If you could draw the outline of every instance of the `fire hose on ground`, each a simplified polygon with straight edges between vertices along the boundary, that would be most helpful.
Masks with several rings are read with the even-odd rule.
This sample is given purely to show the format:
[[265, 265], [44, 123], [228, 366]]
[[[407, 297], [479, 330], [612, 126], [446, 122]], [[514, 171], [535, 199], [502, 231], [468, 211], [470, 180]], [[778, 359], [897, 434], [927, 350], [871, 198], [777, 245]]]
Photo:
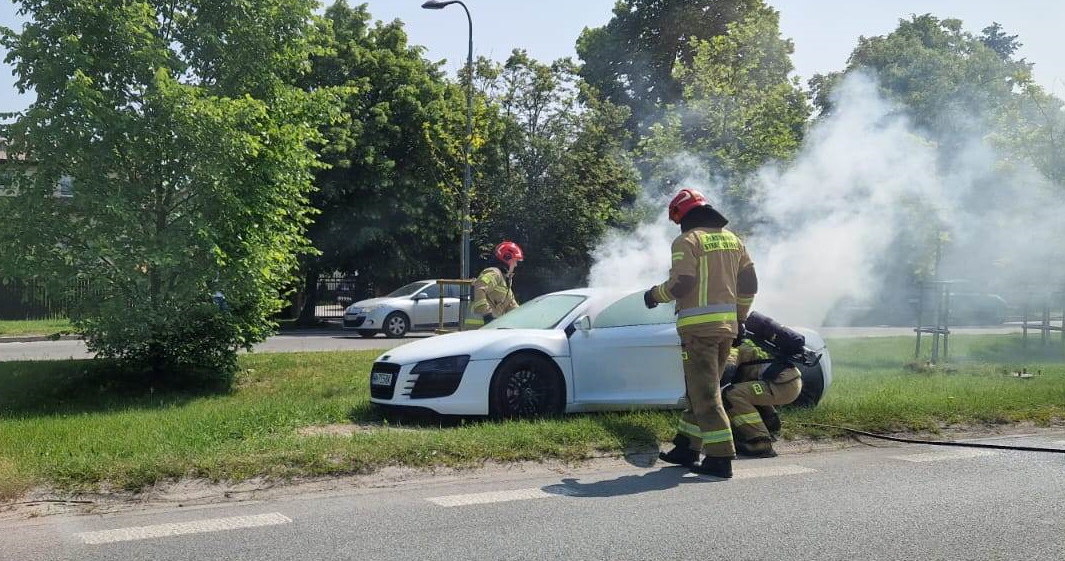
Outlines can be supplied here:
[[825, 424], [811, 423], [795, 423], [804, 426], [841, 430], [848, 433], [897, 442], [943, 446], [949, 446], [975, 448], [1007, 450], [1039, 452], [1065, 454], [1065, 449], [1008, 445], [1002, 445], [968, 442], [912, 439], [879, 434], [846, 427]]

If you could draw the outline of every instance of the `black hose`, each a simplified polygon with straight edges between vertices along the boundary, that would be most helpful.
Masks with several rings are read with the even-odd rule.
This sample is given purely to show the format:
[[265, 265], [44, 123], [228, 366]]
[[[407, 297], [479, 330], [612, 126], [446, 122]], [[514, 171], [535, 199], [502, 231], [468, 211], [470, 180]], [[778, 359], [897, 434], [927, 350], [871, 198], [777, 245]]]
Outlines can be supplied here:
[[805, 426], [836, 429], [855, 434], [897, 442], [945, 446], [947, 446], [1023, 451], [1038, 452], [1043, 452], [1065, 454], [1065, 449], [987, 444], [951, 441], [919, 440], [878, 434], [840, 426], [812, 423], [795, 423]]

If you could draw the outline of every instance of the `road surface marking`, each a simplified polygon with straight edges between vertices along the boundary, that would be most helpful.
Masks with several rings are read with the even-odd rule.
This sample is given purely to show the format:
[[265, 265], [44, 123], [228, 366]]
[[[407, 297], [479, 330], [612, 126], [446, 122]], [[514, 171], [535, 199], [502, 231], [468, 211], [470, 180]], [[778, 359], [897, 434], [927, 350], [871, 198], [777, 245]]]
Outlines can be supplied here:
[[797, 465], [780, 465], [778, 466], [767, 466], [756, 468], [742, 469], [738, 469], [734, 472], [733, 479], [748, 479], [752, 478], [794, 475], [817, 472], [817, 470]]
[[268, 514], [210, 519], [189, 522], [173, 523], [90, 532], [84, 532], [76, 534], [85, 544], [92, 545], [201, 533], [292, 523], [291, 519], [276, 512]]
[[903, 456], [894, 456], [891, 458], [905, 461], [914, 462], [929, 462], [960, 459], [964, 459], [994, 455], [995, 453], [989, 450], [967, 449], [954, 450], [922, 453]]
[[451, 507], [535, 499], [572, 495], [576, 492], [562, 486], [552, 486], [552, 492], [547, 492], [540, 488], [519, 489], [515, 490], [444, 496], [428, 498], [427, 500], [440, 506]]

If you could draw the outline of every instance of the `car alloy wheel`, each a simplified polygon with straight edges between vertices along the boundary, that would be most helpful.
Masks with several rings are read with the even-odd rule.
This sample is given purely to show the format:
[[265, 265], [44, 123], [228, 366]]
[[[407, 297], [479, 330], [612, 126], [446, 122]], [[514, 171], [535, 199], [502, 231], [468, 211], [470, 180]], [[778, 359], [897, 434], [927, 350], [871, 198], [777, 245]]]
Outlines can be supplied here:
[[539, 355], [529, 354], [519, 354], [511, 357], [504, 361], [493, 380], [490, 398], [490, 413], [496, 418], [524, 417], [556, 414], [562, 411], [564, 398], [560, 376], [554, 364], [548, 359]]
[[392, 338], [401, 338], [409, 331], [409, 321], [403, 313], [399, 312], [393, 312], [386, 317], [384, 323], [384, 332], [387, 337]]

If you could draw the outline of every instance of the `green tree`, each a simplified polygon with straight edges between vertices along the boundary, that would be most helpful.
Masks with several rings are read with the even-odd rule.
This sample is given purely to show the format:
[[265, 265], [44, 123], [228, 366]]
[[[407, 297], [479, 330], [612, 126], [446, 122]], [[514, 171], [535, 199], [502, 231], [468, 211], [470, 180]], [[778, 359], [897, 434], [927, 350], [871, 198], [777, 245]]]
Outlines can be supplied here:
[[805, 95], [795, 78], [790, 80], [792, 43], [780, 37], [777, 12], [764, 8], [751, 11], [741, 19], [726, 25], [726, 32], [711, 38], [693, 40], [691, 62], [677, 64], [673, 78], [683, 91], [680, 103], [669, 105], [663, 119], [654, 124], [640, 146], [640, 155], [652, 185], [672, 185], [680, 179], [674, 159], [681, 154], [694, 159], [702, 173], [724, 183], [740, 202], [745, 198], [745, 179], [768, 161], [787, 161], [799, 148], [810, 111]]
[[478, 128], [489, 135], [479, 149], [482, 164], [478, 169], [474, 241], [480, 255], [487, 256], [494, 245], [505, 238], [520, 242], [527, 251], [521, 281], [517, 287], [523, 296], [581, 285], [590, 269], [591, 250], [609, 227], [621, 224], [638, 191], [636, 171], [624, 147], [628, 135], [625, 126], [629, 110], [582, 93], [582, 85], [575, 66], [568, 58], [547, 65], [530, 58], [524, 51], [516, 50], [501, 66], [482, 61], [479, 65], [479, 83], [487, 95], [493, 124]]
[[[977, 33], [966, 31], [961, 21], [926, 14], [900, 20], [897, 28], [887, 35], [860, 38], [843, 71], [815, 77], [811, 82], [815, 104], [824, 118], [836, 112], [834, 91], [849, 74], [864, 73], [875, 79], [881, 95], [912, 121], [914, 132], [935, 148], [944, 177], [954, 173], [962, 179], [945, 181], [959, 209], [999, 209], [982, 220], [983, 229], [1009, 231], [1010, 209], [1023, 208], [1024, 201], [1041, 201], [1046, 187], [1065, 185], [1065, 153], [1061, 140], [1065, 122], [1062, 101], [1044, 91], [1031, 78], [1033, 63], [1017, 58], [1018, 36], [1007, 34], [997, 22]], [[936, 224], [936, 228], [901, 233], [895, 245], [907, 244], [910, 259], [882, 265], [895, 279], [925, 277], [935, 270], [936, 250], [973, 269], [980, 259], [985, 270], [993, 270], [996, 262], [1008, 262], [1012, 248], [1003, 250], [952, 228], [955, 224], [937, 222], [938, 209], [923, 201], [914, 201], [907, 209], [916, 224]], [[1033, 168], [1049, 182], [1033, 181]], [[975, 159], [973, 149], [981, 150]], [[1047, 256], [1057, 252], [1048, 248]], [[1035, 242], [1026, 249], [1035, 250]]]
[[682, 101], [684, 87], [677, 79], [674, 72], [677, 65], [691, 65], [695, 59], [699, 41], [725, 35], [729, 24], [739, 21], [752, 12], [765, 9], [764, 0], [620, 0], [615, 6], [612, 19], [603, 27], [585, 29], [577, 42], [577, 52], [583, 63], [580, 74], [603, 98], [631, 109], [630, 128], [633, 132], [658, 120], [664, 107]]
[[[330, 167], [317, 174], [313, 205], [321, 211], [310, 230], [311, 241], [321, 254], [305, 259], [306, 289], [313, 292], [320, 271], [358, 271], [363, 290], [373, 287], [394, 288], [415, 278], [458, 276], [458, 232], [458, 188], [461, 183], [461, 144], [465, 129], [465, 95], [457, 85], [446, 81], [437, 65], [424, 59], [422, 48], [409, 45], [401, 21], [373, 24], [364, 4], [353, 9], [342, 0], [329, 7], [319, 21], [318, 44], [311, 71], [301, 82], [308, 91], [332, 87], [343, 92], [341, 111], [344, 119], [323, 129], [327, 142], [320, 153]], [[304, 312], [313, 315], [313, 297]]]
[[[263, 339], [272, 331], [271, 317], [280, 309], [279, 287], [290, 280], [298, 253], [308, 250], [304, 233], [310, 215], [307, 200], [316, 159], [310, 147], [329, 108], [327, 93], [308, 95], [290, 85], [306, 63], [313, 0], [240, 0], [224, 3], [195, 0], [20, 0], [20, 10], [30, 22], [19, 32], [4, 28], [2, 38], [22, 91], [34, 91], [38, 98], [10, 128], [11, 150], [35, 161], [34, 174], [19, 176], [19, 196], [3, 200], [3, 253], [16, 272], [37, 277], [55, 292], [86, 284], [91, 294], [70, 310], [73, 326], [85, 335], [91, 351], [122, 360], [153, 383], [199, 375], [224, 378], [234, 370], [237, 351]], [[73, 197], [55, 197], [55, 185], [72, 177]], [[211, 302], [215, 292], [225, 294], [225, 306]]]

